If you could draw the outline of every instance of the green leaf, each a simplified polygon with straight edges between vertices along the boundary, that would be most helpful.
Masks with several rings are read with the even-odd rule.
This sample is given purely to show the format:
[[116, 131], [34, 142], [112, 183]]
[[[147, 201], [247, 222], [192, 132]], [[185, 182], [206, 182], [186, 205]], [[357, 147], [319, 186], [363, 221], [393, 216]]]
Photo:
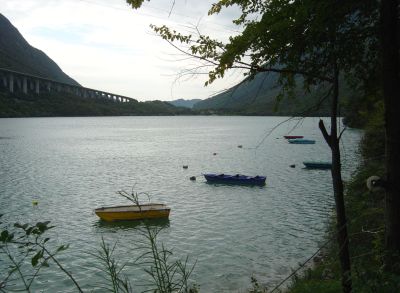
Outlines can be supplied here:
[[67, 249], [68, 249], [69, 245], [62, 245], [57, 248], [57, 252], [63, 251]]
[[33, 234], [36, 234], [40, 235], [44, 233], [46, 231], [52, 228], [53, 228], [53, 226], [49, 227], [48, 225], [50, 222], [51, 221], [46, 221], [44, 222], [40, 222], [36, 223], [36, 226], [38, 230], [37, 233], [36, 232]]
[[43, 251], [41, 250], [39, 251], [32, 257], [31, 262], [33, 267], [35, 267], [38, 263], [39, 259], [43, 256]]
[[25, 229], [26, 235], [28, 235], [29, 236], [32, 232], [35, 227], [29, 227], [26, 231]]
[[14, 227], [18, 228], [22, 228], [22, 225], [18, 223], [14, 223]]
[[0, 237], [0, 241], [5, 242], [7, 241], [9, 234], [10, 233], [6, 230], [5, 230], [1, 232]]

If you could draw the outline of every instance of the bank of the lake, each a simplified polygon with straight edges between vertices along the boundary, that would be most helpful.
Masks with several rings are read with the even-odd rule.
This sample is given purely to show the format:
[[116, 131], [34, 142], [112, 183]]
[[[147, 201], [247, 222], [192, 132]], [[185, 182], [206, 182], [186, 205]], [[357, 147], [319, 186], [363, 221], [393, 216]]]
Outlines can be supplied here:
[[31, 94], [27, 95], [19, 92], [15, 93], [10, 93], [0, 89], [0, 118], [31, 117], [68, 117], [91, 116], [127, 116], [166, 115], [194, 115], [196, 112], [186, 108], [172, 106], [171, 104], [161, 101], [153, 101], [141, 102], [133, 100], [128, 103], [115, 102], [107, 99], [83, 98], [70, 93], [44, 92], [39, 95]]
[[[384, 158], [385, 158], [383, 113], [379, 110], [369, 115], [364, 137], [360, 143], [359, 149], [362, 156], [361, 163], [351, 180], [347, 182], [345, 195], [347, 218], [348, 218], [350, 253], [352, 265], [353, 292], [388, 292], [392, 293], [400, 291], [400, 279], [399, 275], [388, 273], [384, 265], [385, 261], [384, 238], [384, 212], [385, 202], [383, 190], [372, 192], [367, 189], [366, 179], [373, 175], [384, 176]], [[314, 267], [307, 271], [302, 271], [302, 277], [296, 278], [289, 291], [290, 293], [325, 292], [341, 292], [340, 267], [338, 259], [338, 249], [336, 241], [336, 233], [335, 218], [332, 216], [332, 222], [325, 239], [333, 239], [324, 250], [323, 258], [316, 262]], [[392, 268], [392, 272], [400, 269], [400, 262], [397, 262], [397, 269]]]

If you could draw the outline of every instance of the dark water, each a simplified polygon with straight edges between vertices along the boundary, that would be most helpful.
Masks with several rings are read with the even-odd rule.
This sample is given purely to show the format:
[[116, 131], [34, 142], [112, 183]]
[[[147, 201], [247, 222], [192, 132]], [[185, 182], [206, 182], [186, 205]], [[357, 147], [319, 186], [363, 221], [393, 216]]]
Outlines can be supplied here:
[[[96, 292], [101, 292], [95, 258], [87, 253], [99, 249], [101, 236], [109, 243], [118, 242], [116, 253], [122, 261], [131, 263], [139, 255], [132, 247], [142, 238], [137, 231], [139, 225], [112, 225], [101, 223], [92, 210], [96, 207], [128, 203], [115, 193], [123, 188], [128, 191], [134, 186], [135, 190], [150, 193], [153, 202], [166, 202], [172, 209], [169, 221], [157, 224], [164, 227], [159, 239], [178, 256], [184, 257], [188, 254], [193, 262], [198, 260], [192, 277], [204, 292], [243, 290], [249, 287], [250, 277], [255, 276], [262, 284], [275, 284], [315, 251], [322, 240], [333, 205], [330, 172], [322, 170], [306, 170], [302, 168], [302, 160], [329, 160], [330, 155], [317, 126], [318, 118], [304, 119], [291, 134], [302, 134], [318, 142], [314, 145], [290, 145], [281, 137], [291, 130], [295, 122], [286, 123], [273, 132], [258, 148], [254, 149], [271, 129], [286, 118], [278, 117], [99, 117], [89, 118], [0, 119], [0, 213], [5, 213], [5, 219], [24, 222], [49, 220], [57, 226], [50, 234], [58, 243], [70, 243], [70, 248], [59, 257], [85, 289], [94, 288]], [[206, 184], [200, 174], [207, 172], [242, 174], [267, 176], [267, 184], [263, 187], [253, 187]], [[356, 168], [358, 157], [355, 150], [362, 133], [349, 129], [343, 136], [343, 162], [345, 178]], [[61, 272], [48, 269], [43, 274], [38, 285], [47, 292], [75, 292], [74, 288]], [[145, 281], [146, 277], [141, 268], [131, 265], [124, 270], [136, 288]], [[197, 175], [197, 181], [191, 182], [188, 177]], [[32, 206], [32, 201], [39, 201], [37, 206]], [[289, 168], [290, 164], [296, 164], [296, 168]], [[189, 169], [183, 169], [181, 165], [188, 165]]]

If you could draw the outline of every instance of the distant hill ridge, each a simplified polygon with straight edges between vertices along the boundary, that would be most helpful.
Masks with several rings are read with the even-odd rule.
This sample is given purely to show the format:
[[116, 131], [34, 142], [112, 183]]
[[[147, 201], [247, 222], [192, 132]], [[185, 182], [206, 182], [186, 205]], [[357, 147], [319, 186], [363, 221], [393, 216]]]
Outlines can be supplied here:
[[63, 72], [59, 66], [41, 50], [35, 48], [28, 43], [18, 30], [11, 23], [5, 16], [0, 13], [0, 67], [16, 71], [30, 74], [74, 85], [78, 85], [80, 84]]
[[183, 107], [192, 109], [196, 103], [200, 102], [202, 100], [200, 99], [192, 99], [188, 100], [182, 99], [176, 99], [178, 100], [169, 101], [167, 102], [177, 107]]
[[[257, 74], [252, 78], [248, 78], [239, 84], [223, 92], [208, 99], [200, 101], [194, 105], [193, 109], [198, 110], [216, 110], [219, 112], [225, 112], [234, 114], [253, 115], [304, 115], [303, 112], [310, 116], [319, 115], [329, 115], [329, 108], [326, 102], [316, 110], [306, 111], [317, 104], [320, 90], [316, 90], [306, 95], [299, 87], [295, 90], [295, 98], [285, 98], [278, 103], [277, 98], [282, 88], [277, 84], [278, 80], [278, 73], [273, 73], [263, 72]], [[299, 84], [301, 84], [301, 77], [295, 77]]]

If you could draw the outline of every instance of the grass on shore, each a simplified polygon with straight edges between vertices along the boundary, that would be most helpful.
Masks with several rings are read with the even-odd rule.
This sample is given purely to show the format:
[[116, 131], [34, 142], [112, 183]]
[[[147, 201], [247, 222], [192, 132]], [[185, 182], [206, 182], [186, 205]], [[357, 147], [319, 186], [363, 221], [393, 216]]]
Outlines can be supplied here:
[[[388, 257], [384, 249], [384, 207], [385, 203], [384, 192], [369, 192], [365, 183], [368, 177], [374, 175], [384, 177], [384, 131], [383, 108], [378, 105], [374, 115], [372, 115], [366, 128], [364, 137], [360, 145], [360, 150], [363, 160], [358, 170], [350, 182], [346, 182], [346, 192], [345, 196], [349, 235], [350, 252], [352, 267], [351, 275], [353, 286], [353, 292], [400, 292], [400, 277], [394, 268], [389, 273], [384, 264], [384, 258]], [[332, 224], [327, 237], [334, 239], [326, 249], [321, 261], [316, 262], [314, 267], [310, 269], [299, 278], [294, 279], [287, 292], [293, 293], [322, 292], [341, 292], [340, 267], [338, 256], [338, 249], [335, 236], [335, 220], [332, 218]]]

